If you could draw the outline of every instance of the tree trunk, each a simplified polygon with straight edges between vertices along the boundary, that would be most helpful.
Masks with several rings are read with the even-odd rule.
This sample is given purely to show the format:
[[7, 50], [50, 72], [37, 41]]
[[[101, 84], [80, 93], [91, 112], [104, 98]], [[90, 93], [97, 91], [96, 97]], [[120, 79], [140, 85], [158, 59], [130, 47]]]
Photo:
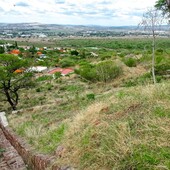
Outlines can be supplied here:
[[5, 90], [5, 93], [7, 100], [11, 106], [13, 110], [14, 110], [18, 109], [16, 108], [17, 102], [13, 102], [8, 90]]
[[155, 67], [154, 69], [155, 65], [155, 34], [153, 30], [153, 35], [152, 48], [152, 71], [153, 83], [156, 84], [155, 71]]
[[167, 5], [170, 10], [170, 0], [166, 0]]

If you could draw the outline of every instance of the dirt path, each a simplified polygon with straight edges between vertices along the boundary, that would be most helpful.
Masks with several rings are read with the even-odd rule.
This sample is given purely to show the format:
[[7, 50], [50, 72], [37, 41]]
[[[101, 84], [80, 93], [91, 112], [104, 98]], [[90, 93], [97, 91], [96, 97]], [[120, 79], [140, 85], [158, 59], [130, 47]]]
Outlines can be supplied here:
[[27, 169], [26, 166], [23, 161], [21, 157], [15, 149], [6, 138], [4, 134], [0, 128], [0, 149], [4, 151], [1, 153], [0, 154], [0, 170], [25, 170]]

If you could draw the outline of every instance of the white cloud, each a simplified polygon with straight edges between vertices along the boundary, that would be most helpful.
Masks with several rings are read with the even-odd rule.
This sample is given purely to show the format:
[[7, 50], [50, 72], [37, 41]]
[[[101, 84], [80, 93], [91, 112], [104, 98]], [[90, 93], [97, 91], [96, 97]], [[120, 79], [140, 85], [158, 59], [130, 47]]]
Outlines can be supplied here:
[[121, 0], [123, 1], [117, 0], [89, 0], [91, 1], [83, 0], [40, 0], [42, 1], [36, 0], [0, 0], [1, 7], [2, 9], [0, 13], [0, 22], [39, 22], [44, 23], [67, 24], [85, 24], [106, 25], [135, 25], [139, 22], [143, 12], [145, 12], [149, 7], [153, 7], [156, 0]]

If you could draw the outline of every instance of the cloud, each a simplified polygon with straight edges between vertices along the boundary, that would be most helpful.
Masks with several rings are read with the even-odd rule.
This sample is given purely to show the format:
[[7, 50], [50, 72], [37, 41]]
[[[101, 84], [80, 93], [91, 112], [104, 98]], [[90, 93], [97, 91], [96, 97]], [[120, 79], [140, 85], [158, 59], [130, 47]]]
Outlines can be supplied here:
[[[88, 24], [92, 24], [99, 25], [97, 24], [112, 25], [123, 25], [128, 24], [133, 25], [139, 22], [140, 18], [147, 8], [153, 6], [156, 0], [121, 0], [123, 1], [115, 0], [89, 0], [91, 1], [83, 0], [40, 0], [42, 1], [36, 0], [9, 0], [3, 0], [1, 3], [2, 12], [4, 10], [7, 15], [0, 20], [2, 20], [7, 22], [16, 20], [16, 18], [20, 16], [21, 20], [17, 19], [17, 21], [23, 22], [30, 21], [41, 22], [45, 23], [68, 24], [78, 24], [80, 23], [85, 25]], [[11, 15], [11, 11], [13, 11], [13, 16]], [[22, 7], [27, 7], [27, 11], [26, 9]]]
[[56, 0], [55, 3], [58, 4], [65, 4], [65, 0]]
[[0, 12], [4, 12], [3, 8], [0, 7]]
[[15, 4], [16, 6], [27, 7], [29, 6], [27, 3], [23, 2], [19, 2]]
[[5, 15], [17, 15], [17, 16], [22, 14], [18, 11], [14, 10], [9, 10], [11, 11], [5, 12]]

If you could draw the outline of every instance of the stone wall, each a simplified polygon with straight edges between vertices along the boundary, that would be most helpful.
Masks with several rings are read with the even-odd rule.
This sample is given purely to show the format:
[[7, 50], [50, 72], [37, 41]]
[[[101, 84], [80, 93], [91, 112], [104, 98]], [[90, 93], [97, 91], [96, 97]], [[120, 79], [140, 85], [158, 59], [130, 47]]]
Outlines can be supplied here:
[[0, 128], [0, 148], [4, 150], [3, 151], [0, 156], [0, 169], [3, 170], [26, 170], [27, 168], [23, 161], [23, 160], [16, 150], [15, 149], [6, 138], [4, 134]]
[[52, 167], [52, 165], [54, 161], [54, 156], [45, 155], [36, 153], [28, 144], [26, 144], [24, 140], [19, 137], [7, 126], [5, 127], [0, 118], [0, 127], [4, 134], [6, 138], [17, 151], [29, 168], [33, 170], [42, 170], [49, 169], [49, 167], [51, 167], [51, 168], [50, 169], [57, 170], [61, 169], [56, 166], [54, 166]]

